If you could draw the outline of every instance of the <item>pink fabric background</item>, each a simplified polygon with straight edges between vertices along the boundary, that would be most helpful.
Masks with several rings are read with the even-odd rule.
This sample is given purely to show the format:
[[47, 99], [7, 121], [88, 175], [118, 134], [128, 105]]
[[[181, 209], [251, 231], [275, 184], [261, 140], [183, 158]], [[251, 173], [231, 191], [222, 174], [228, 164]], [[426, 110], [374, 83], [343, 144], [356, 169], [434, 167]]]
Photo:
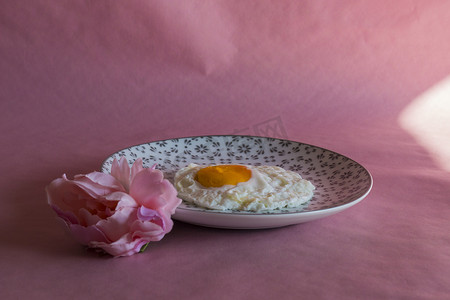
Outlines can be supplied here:
[[[0, 100], [2, 144], [0, 255], [0, 298], [5, 299], [148, 299], [300, 299], [416, 299], [448, 299], [450, 294], [450, 170], [443, 162], [450, 157], [449, 140], [450, 94], [441, 94], [440, 106], [426, 105], [438, 85], [442, 90], [450, 74], [450, 3], [446, 1], [176, 1], [6, 1], [0, 1]], [[176, 222], [173, 231], [160, 242], [152, 244], [145, 253], [128, 258], [110, 259], [85, 250], [66, 235], [46, 204], [44, 188], [51, 180], [66, 173], [70, 176], [97, 170], [108, 155], [127, 146], [161, 139], [187, 136], [232, 133], [281, 137], [325, 147], [353, 158], [372, 171], [375, 183], [372, 193], [355, 207], [328, 218], [299, 225], [269, 230], [217, 230]], [[437, 122], [423, 122], [424, 116]]]

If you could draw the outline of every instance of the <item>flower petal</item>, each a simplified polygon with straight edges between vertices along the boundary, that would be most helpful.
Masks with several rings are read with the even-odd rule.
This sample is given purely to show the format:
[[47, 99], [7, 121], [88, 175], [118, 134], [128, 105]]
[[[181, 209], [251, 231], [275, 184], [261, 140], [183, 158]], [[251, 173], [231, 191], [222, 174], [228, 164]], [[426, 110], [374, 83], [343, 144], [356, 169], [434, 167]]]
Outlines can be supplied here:
[[100, 172], [93, 172], [86, 175], [75, 175], [73, 182], [87, 193], [94, 198], [106, 195], [116, 191], [125, 191], [125, 190], [121, 183], [114, 177], [109, 174], [104, 173]]
[[139, 220], [144, 221], [149, 221], [154, 219], [155, 218], [160, 218], [158, 212], [152, 209], [147, 208], [143, 206], [141, 206], [137, 211], [137, 215]]
[[136, 208], [138, 207], [138, 203], [128, 194], [124, 192], [115, 192], [108, 195], [104, 199], [111, 201], [117, 201], [116, 211], [122, 208], [123, 207], [132, 207]]
[[63, 211], [58, 207], [55, 205], [50, 205], [51, 208], [55, 211], [59, 218], [61, 218], [67, 224], [77, 224], [79, 223], [78, 219], [72, 212], [68, 211]]
[[106, 243], [110, 243], [111, 242], [105, 235], [98, 227], [94, 225], [85, 227], [78, 224], [70, 224], [69, 229], [72, 234], [76, 240], [80, 243], [84, 245], [88, 245], [93, 241]]
[[129, 191], [130, 179], [130, 168], [126, 159], [123, 155], [119, 160], [115, 159], [113, 161], [111, 168], [111, 175], [119, 181], [127, 192]]
[[149, 242], [140, 238], [134, 239], [131, 234], [126, 234], [116, 241], [112, 243], [98, 242], [95, 241], [90, 243], [89, 246], [96, 248], [100, 248], [112, 255], [116, 257], [125, 256], [130, 256], [139, 252], [142, 247]]
[[96, 226], [103, 232], [108, 239], [112, 241], [116, 241], [120, 239], [124, 235], [130, 232], [130, 229], [133, 223], [137, 218], [137, 208], [133, 207], [122, 207], [116, 211], [111, 217], [99, 221]]
[[163, 175], [161, 171], [147, 168], [136, 174], [130, 186], [130, 195], [140, 204], [152, 209], [157, 209], [160, 207], [165, 205], [165, 201], [160, 197], [164, 192], [164, 186], [160, 185], [163, 179]]
[[130, 179], [130, 183], [132, 182], [136, 174], [140, 172], [144, 169], [143, 164], [143, 162], [141, 158], [138, 158], [133, 164], [131, 168]]
[[78, 213], [79, 217], [80, 225], [85, 226], [91, 226], [96, 224], [101, 220], [102, 220], [99, 216], [91, 213], [86, 209], [85, 208], [81, 208]]
[[164, 224], [166, 228], [162, 228], [159, 224], [152, 222], [148, 222], [150, 221], [145, 222], [138, 220], [134, 222], [132, 227], [133, 237], [138, 237], [150, 241], [158, 241], [162, 239], [165, 235], [165, 234], [169, 232], [172, 227], [172, 222], [170, 218], [168, 224]]
[[[65, 173], [62, 177], [54, 180], [46, 187], [47, 199], [49, 205], [53, 208], [58, 215], [64, 214], [64, 215], [68, 216], [69, 212], [71, 213], [70, 221], [72, 222], [75, 220], [72, 218], [77, 218], [77, 214], [79, 210], [85, 206], [85, 202], [82, 197], [87, 196], [85, 192], [75, 185], [72, 181], [67, 179]], [[57, 207], [58, 211], [55, 210], [55, 207]]]
[[177, 191], [174, 187], [168, 180], [164, 179], [162, 183], [164, 193], [160, 196], [165, 199], [166, 204], [163, 208], [171, 214], [174, 214], [177, 207], [181, 204], [182, 200], [178, 198], [177, 197]]

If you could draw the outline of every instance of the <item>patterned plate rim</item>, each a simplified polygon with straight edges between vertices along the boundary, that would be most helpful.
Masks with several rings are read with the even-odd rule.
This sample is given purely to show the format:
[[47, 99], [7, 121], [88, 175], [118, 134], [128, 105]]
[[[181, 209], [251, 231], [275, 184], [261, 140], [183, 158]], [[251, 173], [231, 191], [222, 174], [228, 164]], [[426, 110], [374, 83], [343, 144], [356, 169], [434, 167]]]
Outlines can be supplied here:
[[196, 206], [190, 203], [186, 203], [183, 199], [183, 203], [194, 207], [177, 207], [177, 210], [181, 210], [198, 213], [218, 214], [249, 217], [250, 216], [262, 216], [266, 217], [273, 216], [278, 216], [305, 214], [314, 214], [320, 212], [325, 212], [352, 206], [365, 198], [371, 191], [373, 187], [373, 177], [369, 171], [362, 164], [347, 156], [332, 150], [319, 146], [303, 142], [280, 138], [275, 138], [266, 136], [246, 135], [204, 135], [202, 136], [193, 136], [177, 137], [151, 141], [148, 142], [135, 144], [116, 151], [108, 156], [103, 161], [101, 165], [101, 172], [107, 172], [106, 163], [109, 160], [119, 152], [127, 150], [143, 145], [145, 145], [167, 141], [192, 139], [201, 138], [227, 137], [242, 138], [252, 138], [269, 139], [275, 141], [284, 141], [312, 147], [333, 153], [349, 160], [361, 167], [367, 175], [369, 180], [369, 184], [364, 193], [355, 200], [327, 208], [317, 209], [308, 211], [291, 209], [293, 211], [278, 212], [271, 210], [260, 212], [229, 211], [225, 211], [209, 209]]

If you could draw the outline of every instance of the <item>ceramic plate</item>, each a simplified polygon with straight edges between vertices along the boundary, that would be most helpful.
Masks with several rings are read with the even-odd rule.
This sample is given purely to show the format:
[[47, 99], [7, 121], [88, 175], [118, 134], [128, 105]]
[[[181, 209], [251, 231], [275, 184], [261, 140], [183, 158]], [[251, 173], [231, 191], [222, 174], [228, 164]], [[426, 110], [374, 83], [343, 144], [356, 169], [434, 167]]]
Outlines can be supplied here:
[[223, 211], [206, 209], [184, 202], [178, 207], [173, 217], [177, 220], [203, 226], [223, 228], [246, 229], [254, 229], [280, 227], [309, 221], [325, 217], [342, 211], [356, 204], [366, 197], [372, 188], [373, 180], [368, 170], [350, 158], [326, 149], [311, 145], [287, 140], [263, 137], [228, 135], [226, 136], [205, 136], [181, 138], [151, 142], [126, 148], [111, 155], [102, 163], [102, 172], [109, 172], [113, 159], [125, 156], [130, 165], [138, 158], [142, 158], [145, 167], [149, 167], [156, 163], [167, 179], [172, 182], [176, 171], [192, 163], [204, 165], [221, 164], [274, 165], [297, 172], [304, 178], [312, 182], [316, 188], [313, 198], [303, 206], [293, 209], [284, 209], [258, 212]]

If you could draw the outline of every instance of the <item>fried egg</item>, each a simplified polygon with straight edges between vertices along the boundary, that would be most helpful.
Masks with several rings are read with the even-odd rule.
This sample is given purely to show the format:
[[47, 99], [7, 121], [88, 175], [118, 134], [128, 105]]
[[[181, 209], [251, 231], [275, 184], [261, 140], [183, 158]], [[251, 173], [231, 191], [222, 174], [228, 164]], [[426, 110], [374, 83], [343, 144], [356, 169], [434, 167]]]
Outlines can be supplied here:
[[205, 208], [220, 210], [232, 210], [251, 211], [272, 210], [282, 208], [290, 208], [297, 207], [307, 202], [312, 198], [315, 187], [308, 181], [302, 178], [298, 173], [275, 166], [224, 165], [203, 166], [195, 164], [191, 164], [175, 173], [174, 184], [178, 192], [178, 197], [186, 201]]

